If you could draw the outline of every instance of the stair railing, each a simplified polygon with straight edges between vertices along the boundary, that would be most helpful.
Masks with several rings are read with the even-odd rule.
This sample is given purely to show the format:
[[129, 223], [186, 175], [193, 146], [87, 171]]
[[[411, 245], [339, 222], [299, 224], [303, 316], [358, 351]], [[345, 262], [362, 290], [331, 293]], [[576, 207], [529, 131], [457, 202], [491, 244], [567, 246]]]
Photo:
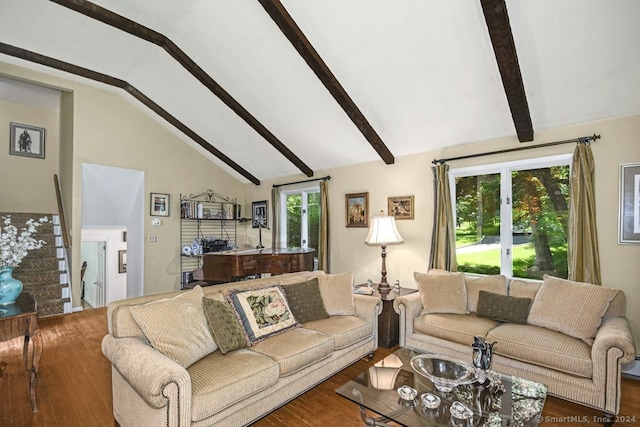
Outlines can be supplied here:
[[60, 221], [61, 231], [63, 240], [63, 244], [65, 249], [69, 249], [70, 245], [68, 232], [63, 208], [61, 192], [61, 188], [59, 182], [57, 174], [54, 174], [54, 182], [58, 209]]

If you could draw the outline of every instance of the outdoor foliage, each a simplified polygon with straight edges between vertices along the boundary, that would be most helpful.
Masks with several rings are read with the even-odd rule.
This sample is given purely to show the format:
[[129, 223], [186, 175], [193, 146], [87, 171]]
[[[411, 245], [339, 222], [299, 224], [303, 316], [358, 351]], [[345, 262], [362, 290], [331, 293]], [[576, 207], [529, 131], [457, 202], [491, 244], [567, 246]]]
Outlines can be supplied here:
[[[513, 263], [513, 276], [520, 277], [541, 278], [544, 272], [567, 278], [567, 238], [569, 186], [569, 166], [554, 167], [516, 171], [511, 171], [512, 187], [512, 198], [508, 204], [511, 208], [514, 242], [512, 257]], [[499, 174], [475, 176], [456, 178], [456, 206], [458, 246], [462, 246], [462, 241], [468, 242], [474, 240], [483, 243], [500, 243], [500, 212], [501, 202]], [[491, 249], [496, 251], [492, 256], [489, 250], [477, 253], [472, 257], [462, 254], [458, 256], [458, 270], [463, 271], [490, 274], [500, 271], [500, 249]], [[528, 251], [519, 250], [519, 246], [528, 247]]]
[[[302, 194], [292, 194], [287, 196], [286, 200], [287, 208], [287, 247], [292, 248], [302, 247]], [[308, 247], [318, 250], [320, 215], [320, 192], [308, 193], [308, 201], [307, 205], [308, 211]]]

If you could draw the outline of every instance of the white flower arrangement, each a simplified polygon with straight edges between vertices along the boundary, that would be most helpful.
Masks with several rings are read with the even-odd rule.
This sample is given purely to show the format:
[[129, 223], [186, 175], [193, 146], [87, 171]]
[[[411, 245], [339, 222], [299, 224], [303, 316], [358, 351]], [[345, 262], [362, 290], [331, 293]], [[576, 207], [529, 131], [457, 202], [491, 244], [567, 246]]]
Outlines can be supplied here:
[[41, 218], [37, 221], [30, 219], [26, 222], [26, 227], [22, 228], [18, 231], [17, 227], [11, 224], [11, 215], [3, 216], [3, 224], [0, 235], [0, 268], [17, 267], [30, 250], [40, 249], [46, 242], [42, 240], [38, 240], [32, 237], [33, 235], [41, 225], [48, 222], [48, 217]]

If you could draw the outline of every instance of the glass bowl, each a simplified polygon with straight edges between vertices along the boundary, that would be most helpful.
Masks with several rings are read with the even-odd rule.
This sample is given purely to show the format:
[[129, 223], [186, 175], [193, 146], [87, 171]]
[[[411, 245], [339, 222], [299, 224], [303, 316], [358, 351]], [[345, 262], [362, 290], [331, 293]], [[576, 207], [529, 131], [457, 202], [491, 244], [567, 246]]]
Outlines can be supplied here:
[[437, 390], [447, 393], [452, 391], [455, 386], [473, 383], [477, 378], [477, 371], [472, 365], [449, 356], [437, 354], [422, 354], [413, 357], [410, 361], [412, 368], [419, 374], [429, 379], [434, 385]]

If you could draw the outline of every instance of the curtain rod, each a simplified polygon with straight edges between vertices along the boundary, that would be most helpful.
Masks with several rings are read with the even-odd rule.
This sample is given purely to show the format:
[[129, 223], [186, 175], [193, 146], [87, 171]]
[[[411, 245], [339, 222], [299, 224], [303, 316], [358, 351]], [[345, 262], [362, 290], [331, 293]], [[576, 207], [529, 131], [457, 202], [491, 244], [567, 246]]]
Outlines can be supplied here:
[[591, 136], [580, 137], [572, 139], [552, 142], [541, 144], [501, 150], [467, 155], [449, 158], [435, 159], [431, 162], [434, 164], [444, 163], [450, 161], [472, 158], [505, 153], [552, 146], [569, 143], [589, 143], [601, 138], [601, 136], [595, 134]]
[[273, 188], [278, 188], [282, 186], [292, 185], [302, 183], [317, 181], [324, 180], [330, 180], [331, 178], [330, 176], [326, 176], [324, 177], [311, 179], [298, 181], [282, 184], [275, 184], [274, 183]]

